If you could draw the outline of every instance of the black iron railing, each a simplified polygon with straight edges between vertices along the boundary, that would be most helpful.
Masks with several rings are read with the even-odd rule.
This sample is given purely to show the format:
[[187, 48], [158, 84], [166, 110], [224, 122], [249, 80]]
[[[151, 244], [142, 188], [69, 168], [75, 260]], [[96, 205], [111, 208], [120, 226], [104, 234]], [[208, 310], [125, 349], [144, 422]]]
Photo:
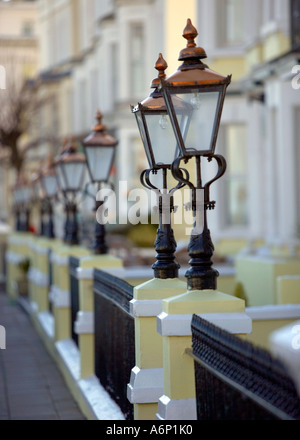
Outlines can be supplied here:
[[[51, 287], [53, 283], [53, 271], [51, 258], [52, 254], [52, 250], [50, 248], [48, 251], [48, 283], [49, 293], [51, 288]], [[49, 308], [49, 312], [52, 313], [53, 311], [52, 301], [49, 300], [48, 302]]]
[[133, 407], [127, 399], [127, 385], [130, 381], [131, 370], [135, 364], [134, 318], [129, 313], [129, 303], [133, 296], [133, 287], [125, 281], [99, 270], [94, 270], [94, 277], [95, 343], [95, 373], [102, 385], [112, 397], [119, 406], [127, 420], [133, 420]]
[[291, 35], [292, 49], [295, 50], [300, 50], [300, 0], [291, 0]]
[[256, 347], [252, 344], [213, 325], [195, 315], [192, 321], [192, 354], [195, 360], [195, 371], [198, 420], [292, 420], [300, 420], [300, 401], [294, 384], [281, 363], [272, 357], [268, 351]]
[[71, 256], [69, 259], [69, 265], [70, 287], [71, 310], [71, 335], [74, 342], [78, 345], [78, 336], [74, 330], [75, 323], [80, 306], [79, 305], [79, 282], [77, 276], [77, 269], [79, 266], [80, 261], [78, 258]]

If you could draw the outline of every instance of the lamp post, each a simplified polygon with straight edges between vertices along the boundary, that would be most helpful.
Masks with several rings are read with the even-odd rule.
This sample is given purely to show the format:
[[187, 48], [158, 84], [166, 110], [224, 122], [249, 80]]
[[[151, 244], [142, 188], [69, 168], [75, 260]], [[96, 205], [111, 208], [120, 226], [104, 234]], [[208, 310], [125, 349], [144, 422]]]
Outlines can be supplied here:
[[16, 231], [20, 232], [22, 230], [21, 213], [21, 207], [20, 192], [20, 188], [17, 181], [17, 183], [13, 186], [12, 190], [14, 202], [13, 211], [14, 209], [15, 219], [15, 227]]
[[27, 232], [29, 231], [30, 217], [30, 204], [32, 200], [32, 189], [28, 182], [22, 177], [19, 177], [14, 188], [14, 193], [16, 216], [17, 217], [16, 224], [16, 228], [18, 231]]
[[65, 143], [64, 149], [54, 161], [54, 166], [56, 171], [57, 183], [64, 197], [65, 201], [66, 222], [65, 227], [65, 235], [64, 240], [66, 244], [75, 245], [79, 243], [78, 234], [77, 207], [77, 201], [76, 199], [77, 195], [82, 189], [84, 181], [86, 169], [86, 160], [84, 154], [78, 152], [76, 146], [73, 142]]
[[[214, 249], [207, 223], [207, 210], [214, 209], [216, 203], [210, 200], [209, 190], [211, 184], [221, 177], [226, 171], [226, 160], [220, 155], [215, 154], [215, 148], [226, 90], [231, 81], [231, 76], [225, 77], [211, 70], [201, 60], [207, 57], [204, 49], [196, 46], [194, 39], [199, 35], [189, 19], [182, 35], [187, 41], [187, 47], [180, 52], [179, 61], [183, 62], [176, 72], [167, 78], [161, 78], [161, 91], [164, 98], [171, 123], [181, 154], [172, 164], [172, 174], [180, 183], [188, 185], [192, 194], [191, 206], [193, 211], [194, 227], [189, 243], [190, 267], [186, 273], [189, 290], [215, 289], [218, 272], [212, 268], [212, 258]], [[218, 169], [216, 176], [207, 183], [202, 184], [201, 159], [206, 158], [210, 163], [213, 159], [217, 161]], [[181, 172], [180, 165], [182, 161], [186, 163], [193, 158], [195, 162], [196, 173], [196, 182], [194, 183]], [[199, 193], [203, 193], [203, 204], [199, 203]]]
[[33, 190], [33, 197], [35, 202], [39, 203], [40, 224], [39, 229], [39, 236], [43, 237], [45, 234], [45, 223], [44, 219], [45, 213], [45, 199], [41, 183], [41, 174], [42, 173], [38, 172], [32, 176], [31, 182]]
[[[174, 188], [168, 191], [167, 173], [171, 168], [173, 162], [180, 152], [176, 138], [174, 135], [163, 97], [160, 90], [160, 81], [166, 77], [165, 72], [167, 65], [161, 53], [154, 67], [159, 73], [157, 78], [153, 80], [151, 86], [154, 90], [147, 98], [135, 107], [132, 107], [132, 112], [135, 116], [143, 144], [150, 168], [141, 174], [141, 182], [143, 186], [156, 192], [158, 196], [159, 222], [155, 244], [155, 248], [157, 253], [156, 257], [157, 261], [153, 265], [154, 277], [164, 279], [178, 277], [179, 264], [175, 260], [176, 243], [171, 225], [171, 214], [174, 210], [173, 193], [178, 189], [184, 186], [181, 182]], [[160, 170], [162, 173], [162, 189], [159, 189], [152, 184], [150, 178], [151, 174], [157, 174]]]
[[[114, 162], [116, 149], [118, 142], [114, 137], [107, 133], [107, 127], [102, 122], [103, 114], [98, 109], [96, 116], [96, 120], [97, 122], [93, 129], [92, 133], [83, 140], [83, 145], [87, 163], [87, 166], [91, 183], [96, 185], [98, 192], [104, 185], [108, 185], [109, 177]], [[108, 248], [105, 237], [105, 227], [101, 219], [95, 223], [94, 242], [92, 246], [94, 254], [99, 255], [107, 254]], [[96, 200], [95, 205], [95, 213], [102, 206], [104, 202]]]
[[[45, 228], [44, 235], [48, 238], [55, 238], [54, 230], [53, 213], [53, 208], [52, 203], [53, 199], [57, 196], [58, 188], [58, 183], [55, 168], [53, 157], [54, 156], [50, 155], [47, 162], [46, 167], [42, 170], [40, 175], [40, 179], [42, 190], [45, 195], [45, 205], [44, 212], [47, 216], [47, 222]], [[43, 205], [43, 199], [42, 202]]]

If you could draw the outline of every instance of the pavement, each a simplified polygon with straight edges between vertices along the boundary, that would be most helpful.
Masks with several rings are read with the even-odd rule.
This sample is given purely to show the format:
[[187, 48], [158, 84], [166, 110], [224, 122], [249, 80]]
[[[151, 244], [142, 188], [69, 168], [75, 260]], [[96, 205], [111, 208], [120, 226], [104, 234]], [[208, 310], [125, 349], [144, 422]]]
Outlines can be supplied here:
[[58, 367], [46, 349], [40, 337], [33, 326], [27, 313], [18, 303], [12, 302], [0, 287], [0, 325], [5, 327], [6, 333], [6, 349], [0, 349], [0, 420], [86, 420], [71, 394]]

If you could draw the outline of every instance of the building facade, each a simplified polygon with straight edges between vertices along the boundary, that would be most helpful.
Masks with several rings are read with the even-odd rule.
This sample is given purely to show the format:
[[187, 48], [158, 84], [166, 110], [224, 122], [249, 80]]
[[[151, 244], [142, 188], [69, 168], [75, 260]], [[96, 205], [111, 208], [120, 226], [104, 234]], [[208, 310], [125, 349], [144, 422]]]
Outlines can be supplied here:
[[[8, 103], [12, 101], [15, 93], [15, 100], [19, 99], [20, 88], [23, 82], [29, 79], [35, 78], [38, 74], [39, 69], [38, 18], [37, 10], [35, 1], [15, 0], [9, 1], [0, 1], [0, 108], [0, 126], [7, 124], [12, 124]], [[9, 217], [11, 202], [11, 187], [15, 181], [15, 176], [13, 171], [4, 164], [7, 160], [7, 150], [1, 148], [0, 155], [0, 219], [7, 221]], [[22, 136], [20, 143], [21, 148], [25, 147], [31, 137], [30, 133], [26, 132]]]
[[[225, 176], [212, 187], [212, 197], [217, 202], [215, 210], [209, 214], [209, 224], [217, 250], [222, 255], [233, 255], [246, 246], [257, 247], [273, 246], [292, 253], [299, 247], [300, 229], [299, 173], [300, 169], [300, 124], [298, 67], [300, 63], [299, 46], [299, 0], [185, 0], [52, 0], [38, 0], [41, 58], [39, 74], [46, 90], [52, 89], [55, 99], [41, 115], [40, 128], [57, 133], [61, 140], [71, 136], [80, 141], [93, 127], [96, 110], [100, 108], [109, 131], [119, 140], [118, 151], [113, 179], [128, 182], [119, 197], [126, 200], [128, 190], [139, 186], [139, 174], [147, 165], [136, 124], [129, 107], [149, 96], [150, 84], [157, 73], [154, 68], [158, 53], [162, 53], [168, 64], [167, 75], [172, 73], [179, 64], [177, 60], [179, 52], [186, 44], [181, 35], [187, 18], [191, 18], [198, 31], [197, 44], [205, 48], [209, 67], [224, 75], [233, 74], [225, 103], [216, 151], [226, 157], [228, 167]], [[175, 225], [176, 240], [186, 242], [185, 226]], [[214, 174], [214, 169], [207, 171], [207, 178]], [[45, 144], [40, 151], [45, 151], [51, 147]]]

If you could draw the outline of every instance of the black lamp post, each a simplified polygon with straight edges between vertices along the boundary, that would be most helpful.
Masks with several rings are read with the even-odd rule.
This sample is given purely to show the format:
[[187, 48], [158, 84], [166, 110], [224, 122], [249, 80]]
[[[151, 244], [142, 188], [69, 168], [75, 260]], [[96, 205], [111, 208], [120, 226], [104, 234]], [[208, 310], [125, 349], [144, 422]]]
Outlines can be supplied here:
[[34, 202], [39, 204], [40, 224], [39, 229], [39, 236], [43, 237], [45, 234], [45, 218], [44, 220], [46, 208], [45, 203], [45, 195], [42, 188], [41, 181], [41, 174], [40, 172], [33, 174], [31, 182], [33, 190], [33, 194]]
[[[119, 142], [105, 130], [108, 128], [102, 123], [102, 118], [103, 116], [98, 109], [96, 116], [97, 123], [94, 127], [92, 133], [83, 140], [83, 145], [87, 163], [91, 183], [97, 186], [98, 192], [103, 186], [108, 184], [110, 174], [114, 161], [116, 148]], [[108, 250], [105, 237], [105, 225], [100, 221], [96, 221], [94, 237], [94, 241], [92, 248], [96, 255], [106, 254]], [[95, 207], [96, 212], [102, 205], [103, 201], [96, 200]]]
[[15, 227], [16, 231], [20, 232], [22, 230], [21, 211], [21, 205], [22, 205], [20, 197], [20, 188], [17, 182], [13, 187], [12, 190], [14, 202], [13, 209], [15, 216]]
[[66, 221], [64, 242], [69, 245], [76, 245], [79, 243], [78, 234], [77, 207], [77, 202], [76, 198], [78, 193], [82, 191], [82, 189], [85, 177], [86, 167], [86, 160], [84, 154], [78, 152], [76, 145], [72, 142], [66, 144], [62, 152], [54, 161], [54, 166], [56, 171], [57, 183], [64, 197], [65, 201]]
[[28, 232], [30, 228], [30, 205], [32, 201], [32, 187], [23, 177], [19, 177], [19, 178], [14, 188], [15, 209], [16, 215], [16, 230], [23, 232]]
[[[135, 116], [145, 151], [150, 167], [141, 174], [141, 182], [144, 187], [155, 191], [158, 195], [159, 219], [159, 226], [157, 232], [157, 237], [155, 242], [156, 256], [157, 261], [152, 266], [155, 278], [165, 279], [178, 277], [179, 264], [175, 260], [176, 243], [171, 225], [171, 212], [174, 211], [173, 195], [174, 191], [184, 186], [181, 182], [174, 188], [168, 191], [167, 172], [171, 169], [171, 165], [180, 152], [176, 138], [174, 135], [164, 100], [159, 89], [161, 80], [166, 76], [164, 72], [167, 67], [167, 62], [163, 59], [162, 54], [160, 54], [155, 66], [159, 73], [158, 78], [154, 79], [151, 85], [154, 90], [150, 96], [136, 106], [132, 108], [132, 112]], [[162, 189], [159, 189], [152, 184], [150, 178], [151, 174], [156, 174], [161, 171], [163, 176]]]
[[[192, 193], [192, 203], [194, 226], [189, 245], [190, 267], [186, 274], [189, 289], [216, 289], [216, 280], [219, 273], [212, 268], [212, 258], [214, 249], [207, 223], [207, 210], [215, 208], [215, 202], [210, 201], [209, 191], [210, 185], [224, 174], [226, 169], [226, 162], [223, 156], [215, 154], [215, 148], [225, 95], [227, 87], [231, 81], [231, 76], [225, 77], [212, 71], [201, 60], [207, 57], [204, 49], [196, 46], [194, 39], [199, 35], [189, 19], [182, 35], [187, 41], [187, 47], [180, 52], [179, 60], [183, 62], [176, 72], [166, 79], [161, 79], [161, 91], [163, 95], [174, 133], [180, 149], [181, 155], [172, 164], [172, 174], [180, 183], [188, 185]], [[217, 175], [207, 183], [202, 184], [201, 163], [201, 158], [206, 158], [209, 162], [215, 159], [218, 166]], [[192, 157], [195, 161], [196, 171], [196, 181], [194, 185], [190, 179], [185, 177], [180, 169], [181, 160], [187, 163]], [[197, 195], [200, 191], [204, 192], [204, 198], [202, 208], [198, 202]], [[198, 223], [200, 218], [204, 219], [202, 225]]]
[[52, 201], [57, 197], [58, 187], [58, 183], [54, 163], [53, 157], [49, 155], [48, 161], [46, 167], [42, 170], [40, 175], [41, 189], [45, 195], [44, 202], [45, 200], [45, 207], [43, 210], [47, 217], [47, 222], [45, 226], [44, 235], [48, 238], [55, 238], [54, 229], [53, 214], [53, 210]]

